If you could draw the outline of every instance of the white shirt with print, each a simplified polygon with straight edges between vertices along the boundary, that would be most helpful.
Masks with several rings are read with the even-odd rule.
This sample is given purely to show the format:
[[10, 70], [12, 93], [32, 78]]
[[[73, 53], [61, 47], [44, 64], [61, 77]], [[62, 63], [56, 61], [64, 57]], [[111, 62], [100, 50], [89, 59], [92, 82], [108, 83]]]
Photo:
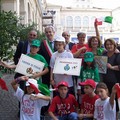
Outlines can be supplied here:
[[[20, 120], [40, 120], [41, 107], [43, 106], [47, 106], [49, 102], [50, 101], [41, 100], [43, 99], [32, 100], [30, 99], [30, 95], [26, 94], [24, 94], [24, 91], [18, 87], [16, 92], [15, 93], [16, 98], [17, 97], [20, 102], [20, 107], [21, 105], [20, 110]], [[41, 93], [40, 95], [42, 95]]]
[[[57, 51], [54, 53], [52, 55], [50, 62], [50, 67], [53, 68], [54, 68], [55, 60], [58, 58], [73, 58], [73, 56], [71, 52], [67, 52], [66, 49], [64, 52], [60, 53]], [[73, 85], [72, 75], [68, 75], [58, 74], [54, 74], [54, 78], [56, 85], [62, 80], [66, 81], [67, 82], [68, 82], [69, 87], [72, 87]]]
[[97, 120], [116, 120], [116, 104], [114, 100], [114, 104], [113, 109], [109, 101], [110, 97], [109, 97], [105, 100], [101, 100], [100, 98], [95, 101], [95, 107], [94, 118]]

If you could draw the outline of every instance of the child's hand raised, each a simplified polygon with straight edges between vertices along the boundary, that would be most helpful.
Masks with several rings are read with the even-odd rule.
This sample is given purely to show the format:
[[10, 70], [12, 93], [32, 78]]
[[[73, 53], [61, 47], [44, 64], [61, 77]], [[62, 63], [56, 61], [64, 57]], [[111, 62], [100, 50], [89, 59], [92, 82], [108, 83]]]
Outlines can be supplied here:
[[117, 85], [119, 84], [115, 84], [112, 89], [112, 93], [116, 93], [117, 91]]

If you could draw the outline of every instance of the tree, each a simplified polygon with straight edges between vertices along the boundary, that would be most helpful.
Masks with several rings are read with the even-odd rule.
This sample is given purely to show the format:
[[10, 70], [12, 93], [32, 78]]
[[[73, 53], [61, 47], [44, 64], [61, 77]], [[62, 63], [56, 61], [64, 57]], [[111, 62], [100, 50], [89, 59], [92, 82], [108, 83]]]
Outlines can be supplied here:
[[[34, 22], [32, 25], [26, 25], [20, 24], [20, 18], [17, 17], [16, 13], [10, 12], [12, 11], [7, 12], [3, 11], [0, 11], [0, 59], [1, 59], [5, 58], [3, 59], [7, 60], [13, 57], [14, 52], [15, 48], [15, 47], [17, 44], [19, 40], [26, 40], [27, 38], [28, 32], [30, 29], [37, 28], [37, 26]], [[38, 32], [38, 39], [42, 40], [43, 39], [45, 38], [45, 34], [40, 32], [39, 30]]]
[[16, 16], [14, 12], [13, 14], [10, 10], [9, 12], [1, 11], [0, 14], [0, 58], [2, 58], [8, 56], [8, 58], [11, 57], [11, 53], [13, 52], [13, 47], [11, 46], [16, 45], [18, 38], [18, 34], [20, 30], [19, 31], [19, 26], [18, 24], [19, 20]]

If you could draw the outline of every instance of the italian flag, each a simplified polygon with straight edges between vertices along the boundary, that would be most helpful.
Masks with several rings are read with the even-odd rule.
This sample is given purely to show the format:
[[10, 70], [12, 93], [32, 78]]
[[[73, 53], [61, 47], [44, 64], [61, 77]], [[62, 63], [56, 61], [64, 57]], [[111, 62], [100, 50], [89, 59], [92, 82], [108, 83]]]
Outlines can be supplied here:
[[102, 25], [103, 22], [110, 23], [112, 23], [113, 17], [111, 16], [105, 16], [107, 17], [96, 18], [95, 21], [97, 24], [98, 25]]
[[51, 95], [49, 94], [53, 91], [55, 90], [53, 89], [49, 89], [47, 85], [40, 82], [41, 81], [38, 82], [37, 80], [33, 79], [28, 79], [27, 83], [26, 81], [26, 86], [30, 86], [33, 90], [34, 88], [34, 90], [36, 94], [41, 93], [44, 95], [49, 96]]
[[115, 86], [115, 87], [117, 91], [117, 96], [119, 109], [120, 109], [120, 87], [117, 83]]

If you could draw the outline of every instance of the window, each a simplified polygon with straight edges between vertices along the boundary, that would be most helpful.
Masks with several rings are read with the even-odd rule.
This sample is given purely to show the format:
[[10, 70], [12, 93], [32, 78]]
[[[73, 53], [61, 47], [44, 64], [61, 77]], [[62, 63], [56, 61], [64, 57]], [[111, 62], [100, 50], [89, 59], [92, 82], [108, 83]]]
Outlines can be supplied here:
[[94, 15], [91, 19], [91, 25], [90, 23], [91, 27], [94, 27], [94, 23], [96, 18]]
[[74, 23], [75, 27], [81, 27], [81, 18], [78, 16], [76, 16], [75, 19], [75, 25]]
[[83, 16], [83, 27], [89, 27], [89, 19], [86, 15], [84, 18]]
[[66, 23], [67, 27], [73, 27], [73, 18], [70, 16], [69, 15], [66, 19]]

